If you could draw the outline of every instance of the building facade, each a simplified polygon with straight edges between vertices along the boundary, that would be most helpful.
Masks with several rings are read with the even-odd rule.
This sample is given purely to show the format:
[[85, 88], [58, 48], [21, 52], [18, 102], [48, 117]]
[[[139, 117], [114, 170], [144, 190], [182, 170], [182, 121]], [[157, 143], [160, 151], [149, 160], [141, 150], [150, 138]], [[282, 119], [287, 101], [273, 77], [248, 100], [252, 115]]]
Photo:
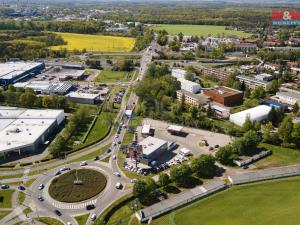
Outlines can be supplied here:
[[226, 106], [232, 106], [242, 104], [243, 100], [243, 92], [230, 88], [223, 86], [218, 87], [213, 89], [208, 89], [203, 91], [204, 95], [205, 95], [211, 98], [211, 100]]

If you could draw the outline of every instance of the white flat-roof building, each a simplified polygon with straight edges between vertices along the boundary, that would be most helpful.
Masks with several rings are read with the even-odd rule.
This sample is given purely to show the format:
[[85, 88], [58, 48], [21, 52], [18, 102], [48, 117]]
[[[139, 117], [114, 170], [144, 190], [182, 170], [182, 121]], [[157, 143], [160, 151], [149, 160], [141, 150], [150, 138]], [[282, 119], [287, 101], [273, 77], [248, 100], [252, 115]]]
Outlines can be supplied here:
[[17, 152], [20, 154], [27, 151], [35, 151], [38, 146], [46, 141], [49, 135], [54, 132], [57, 128], [65, 119], [65, 115], [63, 110], [51, 110], [45, 109], [39, 110], [27, 109], [23, 109], [11, 107], [0, 107], [0, 155], [4, 155], [8, 153]]
[[149, 136], [137, 144], [141, 146], [142, 146], [143, 152], [141, 162], [145, 164], [149, 165], [150, 162], [154, 160], [157, 160], [161, 155], [162, 154], [167, 151], [168, 146], [168, 142], [164, 140], [156, 138]]
[[150, 124], [144, 124], [142, 127], [141, 133], [143, 137], [144, 135], [145, 137], [150, 135], [151, 133], [151, 128]]
[[267, 119], [268, 115], [271, 110], [271, 107], [264, 105], [259, 105], [259, 106], [242, 111], [234, 114], [230, 115], [230, 121], [237, 125], [242, 126], [248, 118], [251, 122], [255, 123], [256, 121], [260, 122]]
[[94, 94], [90, 93], [74, 92], [70, 92], [69, 94], [65, 95], [66, 98], [72, 101], [85, 104], [94, 104], [100, 101], [100, 93]]

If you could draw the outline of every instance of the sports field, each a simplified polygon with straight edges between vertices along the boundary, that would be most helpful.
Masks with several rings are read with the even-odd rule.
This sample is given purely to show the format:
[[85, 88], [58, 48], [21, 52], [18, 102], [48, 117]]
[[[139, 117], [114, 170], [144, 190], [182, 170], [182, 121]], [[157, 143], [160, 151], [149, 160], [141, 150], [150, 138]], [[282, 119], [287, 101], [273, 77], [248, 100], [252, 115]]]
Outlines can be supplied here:
[[159, 24], [161, 25], [154, 26], [153, 29], [156, 30], [160, 30], [164, 29], [170, 34], [175, 35], [181, 32], [185, 35], [191, 36], [194, 35], [207, 37], [208, 36], [212, 36], [217, 37], [218, 35], [222, 36], [224, 33], [225, 37], [229, 35], [235, 35], [239, 37], [248, 37], [252, 35], [248, 33], [244, 33], [243, 31], [227, 30], [225, 30], [225, 26], [204, 25], [186, 25], [166, 24]]
[[175, 211], [157, 219], [152, 223], [155, 225], [220, 225], [291, 225], [299, 224], [299, 214], [300, 196], [299, 191], [300, 181], [299, 177], [292, 178], [248, 185], [236, 186], [223, 192], [217, 194], [205, 199], [198, 201], [191, 205]]
[[81, 51], [84, 49], [88, 50], [86, 51], [99, 52], [130, 52], [134, 47], [135, 43], [135, 39], [126, 37], [107, 36], [99, 35], [78, 34], [72, 33], [56, 33], [62, 36], [64, 40], [68, 42], [67, 45], [57, 46], [51, 47], [51, 49], [56, 50], [58, 50], [62, 48], [66, 48], [66, 49], [71, 51], [76, 49]]

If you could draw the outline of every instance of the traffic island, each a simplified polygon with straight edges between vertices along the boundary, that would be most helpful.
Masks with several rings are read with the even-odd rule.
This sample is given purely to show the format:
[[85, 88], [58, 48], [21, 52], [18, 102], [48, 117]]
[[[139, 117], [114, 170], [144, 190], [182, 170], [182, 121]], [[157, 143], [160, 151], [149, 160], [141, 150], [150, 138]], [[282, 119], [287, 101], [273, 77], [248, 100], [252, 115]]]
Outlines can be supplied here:
[[107, 184], [107, 180], [105, 175], [98, 171], [91, 169], [81, 169], [77, 170], [73, 170], [58, 177], [53, 180], [50, 185], [48, 190], [51, 197], [57, 201], [62, 202], [68, 203], [72, 203], [84, 201], [92, 198], [96, 196], [104, 190]]

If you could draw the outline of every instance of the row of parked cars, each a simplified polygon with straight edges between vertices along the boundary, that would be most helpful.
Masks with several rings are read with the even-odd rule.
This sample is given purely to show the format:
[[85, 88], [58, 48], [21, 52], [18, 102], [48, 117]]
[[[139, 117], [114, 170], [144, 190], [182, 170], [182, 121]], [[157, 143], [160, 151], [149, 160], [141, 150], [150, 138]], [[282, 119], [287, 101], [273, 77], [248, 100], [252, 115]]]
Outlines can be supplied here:
[[131, 172], [137, 173], [137, 174], [146, 176], [149, 175], [150, 171], [151, 173], [150, 169], [143, 168], [137, 167], [135, 167], [126, 163], [124, 164], [124, 168], [130, 171]]

